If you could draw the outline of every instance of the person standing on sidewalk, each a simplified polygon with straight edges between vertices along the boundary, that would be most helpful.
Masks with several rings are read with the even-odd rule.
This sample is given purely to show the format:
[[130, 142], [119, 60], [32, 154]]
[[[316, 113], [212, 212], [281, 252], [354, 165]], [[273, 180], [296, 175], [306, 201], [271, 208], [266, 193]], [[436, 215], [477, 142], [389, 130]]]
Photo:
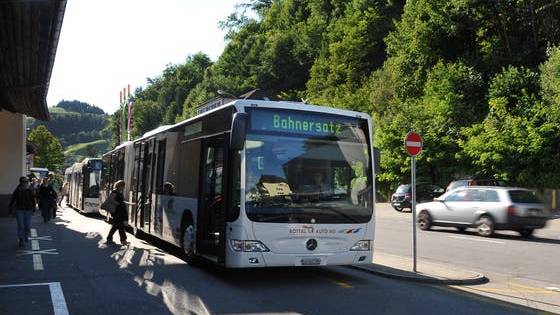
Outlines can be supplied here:
[[64, 182], [63, 186], [61, 188], [59, 193], [60, 193], [58, 204], [58, 206], [61, 206], [62, 200], [66, 197], [67, 199], [69, 184], [68, 182]]
[[17, 222], [17, 231], [19, 242], [19, 247], [23, 247], [28, 240], [30, 235], [31, 218], [35, 210], [35, 196], [29, 184], [29, 179], [23, 176], [19, 178], [19, 184], [13, 192], [10, 203], [10, 210], [11, 212], [15, 211]]
[[[49, 221], [53, 216], [52, 212], [56, 211], [56, 203], [57, 195], [52, 186], [53, 185], [49, 185], [49, 179], [46, 177], [42, 179], [42, 184], [39, 188], [38, 195], [38, 201], [39, 207], [45, 223]], [[52, 208], [54, 204], [54, 209]]]
[[124, 245], [128, 244], [126, 237], [126, 233], [124, 229], [124, 223], [127, 219], [126, 204], [124, 200], [123, 190], [124, 190], [125, 183], [123, 180], [119, 180], [113, 185], [113, 190], [108, 198], [112, 198], [113, 204], [114, 202], [115, 210], [112, 214], [112, 227], [107, 237], [106, 242], [108, 244], [114, 244], [113, 239], [114, 233], [118, 230], [120, 238], [121, 244]]

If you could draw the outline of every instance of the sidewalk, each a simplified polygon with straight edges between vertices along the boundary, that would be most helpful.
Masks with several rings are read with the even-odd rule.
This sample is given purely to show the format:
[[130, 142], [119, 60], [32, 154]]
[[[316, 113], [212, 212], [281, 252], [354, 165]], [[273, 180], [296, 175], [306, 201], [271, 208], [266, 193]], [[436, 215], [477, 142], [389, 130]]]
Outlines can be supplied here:
[[406, 257], [384, 253], [377, 250], [374, 254], [374, 259], [372, 265], [356, 265], [353, 267], [362, 270], [378, 275], [390, 278], [431, 284], [454, 285], [475, 285], [487, 283], [488, 279], [483, 275], [477, 272], [458, 268], [456, 267], [437, 263], [421, 259], [417, 259], [417, 273], [412, 272], [412, 257]]
[[381, 276], [401, 280], [440, 285], [443, 290], [464, 294], [473, 297], [492, 301], [496, 303], [511, 303], [547, 312], [560, 313], [560, 285], [541, 281], [518, 277], [511, 275], [492, 273], [481, 274], [475, 271], [464, 269], [459, 266], [422, 259], [417, 260], [417, 273], [412, 272], [412, 257], [400, 256], [377, 251], [374, 254], [374, 262], [370, 265], [355, 265], [353, 268]]

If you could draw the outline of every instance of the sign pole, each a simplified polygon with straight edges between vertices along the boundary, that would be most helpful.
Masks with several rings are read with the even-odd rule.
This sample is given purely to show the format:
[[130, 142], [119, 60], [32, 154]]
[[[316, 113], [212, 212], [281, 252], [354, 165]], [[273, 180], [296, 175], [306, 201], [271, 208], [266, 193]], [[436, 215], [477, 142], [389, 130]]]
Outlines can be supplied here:
[[415, 225], [416, 217], [416, 164], [416, 160], [415, 156], [411, 156], [411, 173], [412, 179], [411, 177], [412, 193], [412, 218], [413, 240], [413, 272], [417, 273], [417, 256], [416, 233], [416, 223]]
[[405, 148], [411, 158], [411, 188], [412, 196], [411, 205], [412, 219], [413, 241], [413, 272], [417, 273], [417, 249], [416, 226], [416, 156], [421, 153], [423, 144], [422, 143], [422, 137], [418, 133], [411, 131], [406, 135], [404, 143], [405, 144]]

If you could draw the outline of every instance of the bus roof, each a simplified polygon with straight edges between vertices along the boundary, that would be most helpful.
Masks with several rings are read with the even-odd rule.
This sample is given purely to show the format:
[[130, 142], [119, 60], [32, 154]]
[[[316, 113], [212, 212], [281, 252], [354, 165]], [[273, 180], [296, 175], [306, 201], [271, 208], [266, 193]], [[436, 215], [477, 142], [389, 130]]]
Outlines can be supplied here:
[[211, 114], [222, 109], [233, 106], [239, 111], [246, 106], [251, 107], [258, 107], [299, 110], [324, 113], [358, 118], [371, 120], [370, 115], [366, 113], [330, 107], [325, 106], [313, 105], [301, 102], [285, 101], [272, 101], [248, 99], [238, 99], [209, 110], [173, 125], [166, 125], [157, 127], [157, 128], [147, 132], [141, 137], [134, 140], [124, 142], [110, 151], [104, 154], [104, 156], [129, 145], [148, 138], [173, 128], [187, 124], [192, 121]]

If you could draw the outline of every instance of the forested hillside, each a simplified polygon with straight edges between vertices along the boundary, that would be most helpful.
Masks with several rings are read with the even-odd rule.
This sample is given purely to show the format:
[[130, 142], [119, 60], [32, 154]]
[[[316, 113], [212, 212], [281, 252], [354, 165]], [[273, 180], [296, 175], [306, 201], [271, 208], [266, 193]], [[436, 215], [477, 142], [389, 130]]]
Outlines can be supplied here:
[[43, 125], [60, 141], [66, 152], [66, 165], [70, 164], [81, 159], [86, 156], [98, 155], [108, 150], [110, 137], [109, 116], [101, 109], [93, 105], [78, 101], [62, 101], [49, 109], [51, 118], [50, 121], [39, 121], [29, 117], [27, 124], [31, 130], [40, 125]]
[[[488, 1], [474, 0], [411, 0], [407, 1], [341, 0], [255, 0], [242, 5], [221, 25], [227, 32], [227, 46], [215, 63], [202, 53], [188, 57], [184, 64], [170, 65], [156, 78], [149, 79], [147, 87], [135, 91], [134, 135], [139, 135], [162, 124], [172, 123], [192, 116], [197, 105], [216, 95], [218, 89], [238, 95], [256, 87], [282, 99], [295, 100], [368, 112], [374, 119], [375, 144], [381, 151], [382, 172], [378, 176], [380, 187], [386, 190], [409, 179], [410, 162], [403, 148], [403, 137], [412, 128], [423, 135], [425, 148], [418, 160], [418, 179], [443, 184], [455, 177], [478, 176], [505, 180], [512, 184], [534, 187], [558, 187], [560, 183], [560, 62], [560, 2], [553, 0]], [[256, 13], [256, 19], [244, 14], [248, 9]]]

